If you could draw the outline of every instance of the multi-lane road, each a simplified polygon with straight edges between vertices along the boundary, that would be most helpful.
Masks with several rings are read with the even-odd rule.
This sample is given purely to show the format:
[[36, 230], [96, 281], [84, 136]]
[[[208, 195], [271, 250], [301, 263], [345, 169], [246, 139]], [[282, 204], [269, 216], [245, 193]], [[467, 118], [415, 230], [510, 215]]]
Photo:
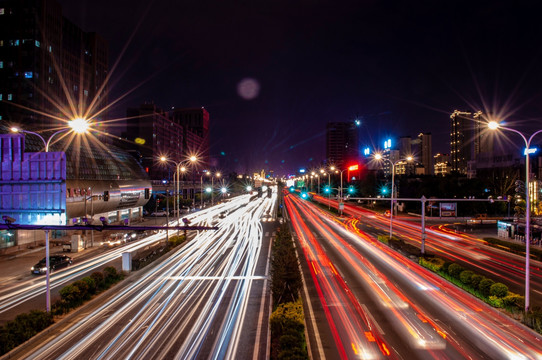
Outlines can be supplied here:
[[[268, 320], [271, 308], [268, 290], [268, 262], [277, 194], [276, 190], [271, 197], [250, 199], [250, 195], [236, 197], [227, 202], [192, 215], [190, 221], [194, 224], [220, 227], [217, 231], [200, 232], [182, 247], [153, 266], [136, 273], [92, 303], [74, 314], [68, 322], [60, 322], [46, 334], [36, 337], [31, 345], [23, 346], [17, 351], [16, 357], [35, 359], [120, 359], [175, 358], [227, 358], [268, 359]], [[53, 279], [53, 287], [70, 281], [70, 277], [103, 263], [105, 256], [116, 257], [128, 250], [127, 246], [58, 273]], [[13, 298], [20, 300], [43, 292], [43, 285], [37, 284], [32, 289], [20, 290]], [[3, 295], [1, 305], [5, 310], [15, 304]]]
[[286, 195], [285, 203], [304, 257], [305, 277], [315, 284], [309, 290], [310, 305], [306, 304], [307, 311], [321, 312], [325, 321], [306, 322], [310, 330], [311, 351], [314, 358], [355, 358], [450, 359], [466, 358], [475, 359], [542, 359], [542, 337], [471, 296], [456, 288], [410, 260], [392, 251], [361, 230], [356, 219], [338, 220], [313, 204], [294, 195]]

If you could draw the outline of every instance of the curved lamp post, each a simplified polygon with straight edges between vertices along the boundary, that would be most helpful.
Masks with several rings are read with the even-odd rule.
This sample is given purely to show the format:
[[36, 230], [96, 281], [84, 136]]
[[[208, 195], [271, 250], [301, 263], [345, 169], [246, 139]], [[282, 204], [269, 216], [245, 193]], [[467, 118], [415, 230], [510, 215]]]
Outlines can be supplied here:
[[[87, 133], [90, 125], [88, 120], [80, 118], [76, 118], [68, 122], [69, 127], [57, 131], [50, 135], [47, 140], [41, 135], [35, 132], [21, 129], [13, 126], [10, 130], [15, 133], [31, 134], [39, 137], [42, 141], [44, 145], [44, 152], [49, 152], [49, 148], [53, 137], [58, 134], [70, 131], [80, 135]], [[49, 234], [49, 230], [45, 230], [46, 250], [46, 311], [50, 312], [51, 308], [50, 291], [50, 255]]]
[[392, 239], [393, 219], [393, 214], [394, 194], [394, 182], [395, 168], [396, 164], [403, 161], [407, 161], [409, 162], [413, 160], [413, 156], [409, 156], [405, 159], [400, 159], [394, 162], [386, 158], [382, 157], [382, 155], [378, 153], [377, 152], [374, 156], [375, 159], [379, 161], [381, 160], [386, 161], [391, 165], [392, 175], [391, 195], [390, 196], [391, 201], [390, 210], [390, 230], [389, 237], [390, 241]]
[[525, 223], [525, 243], [526, 247], [525, 274], [525, 312], [529, 312], [530, 300], [530, 228], [530, 192], [529, 188], [530, 180], [530, 171], [529, 152], [531, 141], [537, 134], [542, 133], [542, 129], [535, 132], [528, 138], [522, 133], [514, 129], [502, 126], [497, 121], [492, 121], [488, 123], [489, 129], [494, 130], [500, 129], [516, 133], [521, 136], [525, 144], [525, 163], [526, 167], [525, 184], [526, 198]]

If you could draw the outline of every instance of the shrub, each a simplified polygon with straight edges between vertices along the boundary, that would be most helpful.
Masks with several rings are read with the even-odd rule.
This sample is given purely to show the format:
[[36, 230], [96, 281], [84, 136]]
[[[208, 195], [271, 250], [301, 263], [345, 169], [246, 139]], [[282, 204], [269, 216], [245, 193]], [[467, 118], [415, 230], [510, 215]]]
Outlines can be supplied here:
[[270, 317], [269, 324], [271, 331], [272, 342], [271, 349], [271, 359], [307, 359], [306, 347], [304, 335], [304, 319], [303, 306], [300, 298], [296, 302], [284, 303], [279, 305], [273, 312]]
[[20, 344], [21, 344], [53, 323], [53, 319], [51, 314], [40, 310], [33, 310], [29, 313], [24, 313], [17, 316], [13, 321], [9, 321], [4, 328], [0, 326], [0, 355], [4, 354]]
[[482, 275], [477, 274], [473, 274], [470, 281], [470, 285], [475, 289], [478, 289], [480, 281], [484, 278]]
[[74, 307], [81, 303], [82, 303], [82, 298], [81, 296], [79, 287], [76, 286], [72, 284], [66, 286], [60, 290], [60, 294], [61, 298], [65, 305], [69, 308]]
[[521, 310], [524, 309], [525, 305], [525, 297], [518, 294], [512, 293], [509, 292], [508, 295], [502, 298], [504, 306], [509, 307], [516, 307]]
[[96, 294], [97, 290], [96, 282], [95, 281], [92, 277], [88, 276], [80, 280], [83, 281], [87, 284], [88, 288], [89, 295], [93, 295]]
[[72, 285], [78, 288], [79, 288], [79, 296], [84, 300], [88, 300], [90, 297], [89, 287], [87, 283], [81, 279], [73, 283]]
[[508, 288], [505, 284], [499, 283], [497, 282], [490, 286], [489, 292], [491, 296], [495, 296], [499, 298], [501, 298], [505, 297], [508, 293]]
[[105, 268], [103, 272], [104, 274], [104, 280], [106, 284], [106, 286], [109, 286], [114, 283], [120, 280], [121, 276], [117, 271], [115, 267], [110, 266]]
[[471, 281], [472, 277], [474, 274], [472, 271], [468, 270], [465, 270], [460, 273], [459, 278], [462, 283], [466, 285], [471, 285]]
[[483, 278], [480, 282], [478, 288], [479, 289], [483, 296], [488, 297], [490, 294], [490, 290], [491, 286], [495, 283], [493, 280], [487, 278]]
[[463, 267], [459, 265], [454, 263], [455, 264], [450, 264], [448, 267], [448, 274], [453, 278], [454, 278], [458, 279], [460, 274], [464, 269]]
[[489, 296], [488, 303], [492, 306], [496, 308], [502, 308], [504, 304], [502, 299], [498, 297], [494, 296]]
[[105, 287], [105, 280], [104, 275], [100, 272], [95, 272], [90, 275], [90, 276], [94, 281], [97, 291], [103, 290]]

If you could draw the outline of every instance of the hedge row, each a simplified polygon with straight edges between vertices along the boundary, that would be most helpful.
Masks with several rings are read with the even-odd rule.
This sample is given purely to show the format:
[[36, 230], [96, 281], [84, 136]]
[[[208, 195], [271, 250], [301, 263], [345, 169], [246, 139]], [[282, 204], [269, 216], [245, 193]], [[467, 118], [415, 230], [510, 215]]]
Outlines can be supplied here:
[[59, 316], [80, 305], [94, 295], [107, 289], [124, 278], [124, 274], [117, 272], [116, 268], [112, 267], [106, 267], [103, 272], [94, 272], [91, 275], [66, 286], [60, 290], [61, 299], [53, 304], [51, 313], [39, 310], [33, 310], [28, 313], [24, 313], [17, 316], [14, 320], [7, 323], [4, 327], [0, 327], [0, 355], [4, 354], [26, 341], [49, 326], [54, 323], [54, 316]]
[[304, 313], [302, 302], [299, 293], [302, 285], [302, 281], [295, 250], [291, 235], [287, 225], [283, 224], [277, 231], [273, 246], [273, 250], [271, 262], [271, 287], [273, 300], [275, 308], [270, 318], [271, 340], [271, 359], [308, 359], [305, 337]]
[[277, 231], [272, 250], [271, 269], [271, 284], [274, 306], [287, 302], [294, 302], [298, 299], [300, 290], [302, 285], [301, 275], [299, 271], [298, 262], [293, 242], [289, 231], [287, 225], [283, 224]]
[[[435, 257], [419, 257], [419, 264], [437, 273], [451, 282], [460, 287], [494, 307], [504, 309], [511, 315], [516, 317], [524, 311], [525, 305], [525, 297], [509, 291], [506, 285], [483, 276], [472, 271], [464, 268], [459, 264], [448, 262], [443, 259]], [[527, 314], [522, 314], [519, 319], [539, 333], [542, 333], [542, 311], [538, 309], [534, 309]]]
[[308, 359], [304, 332], [305, 328], [304, 323], [304, 314], [302, 301], [300, 297], [297, 301], [280, 304], [273, 312], [270, 318], [270, 325], [272, 338], [271, 359]]
[[61, 315], [81, 305], [90, 299], [95, 295], [109, 288], [114, 284], [124, 279], [124, 273], [117, 271], [115, 267], [110, 266], [105, 268], [103, 272], [95, 272], [90, 275], [62, 288], [60, 292], [61, 299], [54, 304], [52, 308], [53, 315]]
[[6, 325], [0, 328], [0, 356], [8, 352], [12, 349], [23, 343], [44, 329], [54, 323], [53, 318], [51, 314], [44, 311], [36, 310], [32, 310], [31, 312], [18, 315], [13, 321], [9, 321]]

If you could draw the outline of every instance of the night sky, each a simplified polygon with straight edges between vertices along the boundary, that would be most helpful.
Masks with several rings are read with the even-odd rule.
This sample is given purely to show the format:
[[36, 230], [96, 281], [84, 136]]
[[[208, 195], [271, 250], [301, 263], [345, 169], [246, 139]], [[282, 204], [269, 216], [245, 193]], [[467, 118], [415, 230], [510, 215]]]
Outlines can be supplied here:
[[234, 171], [275, 170], [277, 174], [291, 173], [300, 167], [315, 166], [325, 159], [325, 127], [327, 122], [363, 119], [362, 142], [381, 148], [385, 138], [432, 132], [434, 152], [449, 153], [450, 114], [454, 109], [492, 113], [509, 120], [507, 125], [526, 132], [542, 128], [542, 31], [541, 10], [536, 1], [285, 1], [280, 0], [218, 1], [195, 0], [191, 1], [59, 0], [66, 16], [86, 31], [96, 31], [110, 43], [110, 67], [120, 58], [112, 78], [110, 101], [139, 86], [113, 108], [109, 117], [124, 117], [128, 108], [150, 100], [164, 109], [175, 107], [205, 107], [211, 115], [211, 153], [221, 168]]

